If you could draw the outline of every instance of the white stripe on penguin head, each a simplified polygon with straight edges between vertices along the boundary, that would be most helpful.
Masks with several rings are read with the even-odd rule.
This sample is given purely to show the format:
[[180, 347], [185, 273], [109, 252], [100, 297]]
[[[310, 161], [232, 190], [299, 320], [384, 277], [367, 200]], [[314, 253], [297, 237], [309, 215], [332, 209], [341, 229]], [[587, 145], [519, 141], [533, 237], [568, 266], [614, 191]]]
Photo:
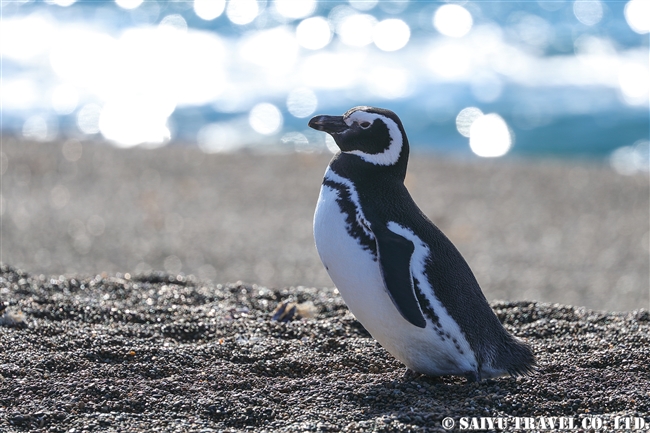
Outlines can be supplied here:
[[389, 118], [380, 114], [359, 110], [354, 112], [343, 120], [349, 127], [355, 122], [359, 123], [364, 122], [368, 122], [372, 124], [376, 119], [380, 119], [387, 126], [390, 139], [390, 146], [382, 152], [375, 154], [371, 154], [358, 150], [346, 151], [345, 153], [353, 154], [361, 157], [364, 161], [379, 165], [387, 166], [394, 165], [399, 159], [402, 148], [402, 134], [396, 122]]

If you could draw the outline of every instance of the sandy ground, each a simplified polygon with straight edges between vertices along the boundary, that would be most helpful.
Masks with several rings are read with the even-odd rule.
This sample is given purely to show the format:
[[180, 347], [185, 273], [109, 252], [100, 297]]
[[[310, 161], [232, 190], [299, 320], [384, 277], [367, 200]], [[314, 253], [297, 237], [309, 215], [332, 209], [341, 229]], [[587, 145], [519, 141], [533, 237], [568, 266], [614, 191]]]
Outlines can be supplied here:
[[[120, 150], [104, 145], [61, 143], [33, 144], [4, 139], [2, 150], [2, 242], [0, 260], [36, 275], [138, 273], [156, 270], [193, 275], [221, 283], [241, 281], [273, 288], [300, 285], [316, 287], [333, 286], [314, 249], [311, 227], [313, 211], [329, 156], [301, 154], [285, 155], [205, 155], [194, 147], [173, 147], [151, 151], [142, 149]], [[466, 257], [489, 300], [524, 300], [562, 303], [609, 311], [626, 311], [650, 305], [649, 236], [650, 229], [648, 176], [620, 176], [605, 166], [580, 162], [489, 160], [458, 161], [448, 158], [415, 154], [411, 159], [407, 185], [424, 212], [448, 235]]]
[[[579, 429], [596, 417], [611, 431], [616, 417], [641, 418], [650, 426], [650, 316], [648, 312], [648, 178], [623, 177], [595, 164], [548, 161], [464, 161], [415, 155], [407, 183], [422, 208], [458, 246], [474, 270], [498, 316], [509, 331], [532, 344], [540, 365], [533, 377], [497, 379], [471, 385], [459, 377], [403, 379], [404, 368], [379, 346], [349, 313], [318, 261], [311, 236], [312, 213], [327, 155], [205, 155], [191, 148], [117, 150], [103, 145], [66, 143], [35, 144], [4, 141], [0, 161], [2, 176], [2, 236], [0, 280], [0, 431], [74, 432], [95, 431], [443, 431], [442, 420], [450, 416], [457, 428], [463, 417], [500, 416], [512, 431], [527, 416], [541, 429], [539, 416], [565, 416]], [[272, 320], [273, 310], [284, 301], [300, 302], [312, 315], [283, 323]]]

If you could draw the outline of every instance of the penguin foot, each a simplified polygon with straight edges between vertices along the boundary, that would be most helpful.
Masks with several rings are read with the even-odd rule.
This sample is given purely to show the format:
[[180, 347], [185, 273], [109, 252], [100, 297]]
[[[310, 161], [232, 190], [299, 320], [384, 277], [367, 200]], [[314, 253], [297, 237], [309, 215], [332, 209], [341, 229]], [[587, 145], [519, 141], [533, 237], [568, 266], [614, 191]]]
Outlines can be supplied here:
[[463, 375], [466, 379], [468, 383], [479, 382], [481, 381], [481, 378], [479, 372], [475, 371], [469, 371], [471, 372], [467, 372]]
[[403, 379], [408, 381], [413, 380], [421, 376], [421, 374], [414, 371], [407, 367], [402, 377]]

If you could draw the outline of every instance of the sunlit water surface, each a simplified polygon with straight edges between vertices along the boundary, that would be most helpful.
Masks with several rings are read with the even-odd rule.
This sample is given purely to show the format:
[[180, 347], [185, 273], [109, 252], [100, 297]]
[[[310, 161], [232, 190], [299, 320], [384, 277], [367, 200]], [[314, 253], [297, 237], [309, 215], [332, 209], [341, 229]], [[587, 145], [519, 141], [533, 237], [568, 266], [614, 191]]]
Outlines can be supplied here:
[[334, 152], [333, 142], [306, 127], [307, 118], [317, 113], [339, 114], [356, 105], [373, 105], [393, 109], [402, 118], [414, 148], [488, 157], [522, 154], [581, 155], [609, 159], [613, 168], [625, 175], [648, 169], [648, 134], [650, 2], [646, 0], [614, 1], [586, 0], [510, 2], [434, 2], [357, 0], [343, 1], [285, 0], [196, 0], [192, 2], [125, 0], [98, 2], [68, 0], [26, 1], [2, 2], [1, 40], [3, 132], [35, 140], [102, 138], [118, 147], [160, 147], [172, 141], [195, 143], [205, 152], [233, 152], [247, 147], [262, 152]]

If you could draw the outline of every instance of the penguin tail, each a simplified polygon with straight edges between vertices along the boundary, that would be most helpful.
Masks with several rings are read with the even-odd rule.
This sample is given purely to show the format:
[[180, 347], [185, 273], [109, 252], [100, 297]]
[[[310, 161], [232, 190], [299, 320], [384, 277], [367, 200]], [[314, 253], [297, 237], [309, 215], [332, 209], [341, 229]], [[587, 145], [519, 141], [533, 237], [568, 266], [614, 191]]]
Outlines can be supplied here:
[[491, 363], [494, 370], [499, 370], [512, 377], [527, 376], [534, 374], [537, 369], [537, 361], [530, 346], [524, 342], [509, 335], [507, 339], [496, 352], [494, 357]]
[[509, 348], [508, 365], [506, 366], [506, 370], [512, 377], [523, 376], [531, 376], [537, 369], [537, 361], [530, 346], [526, 343], [520, 340], [513, 338]]

